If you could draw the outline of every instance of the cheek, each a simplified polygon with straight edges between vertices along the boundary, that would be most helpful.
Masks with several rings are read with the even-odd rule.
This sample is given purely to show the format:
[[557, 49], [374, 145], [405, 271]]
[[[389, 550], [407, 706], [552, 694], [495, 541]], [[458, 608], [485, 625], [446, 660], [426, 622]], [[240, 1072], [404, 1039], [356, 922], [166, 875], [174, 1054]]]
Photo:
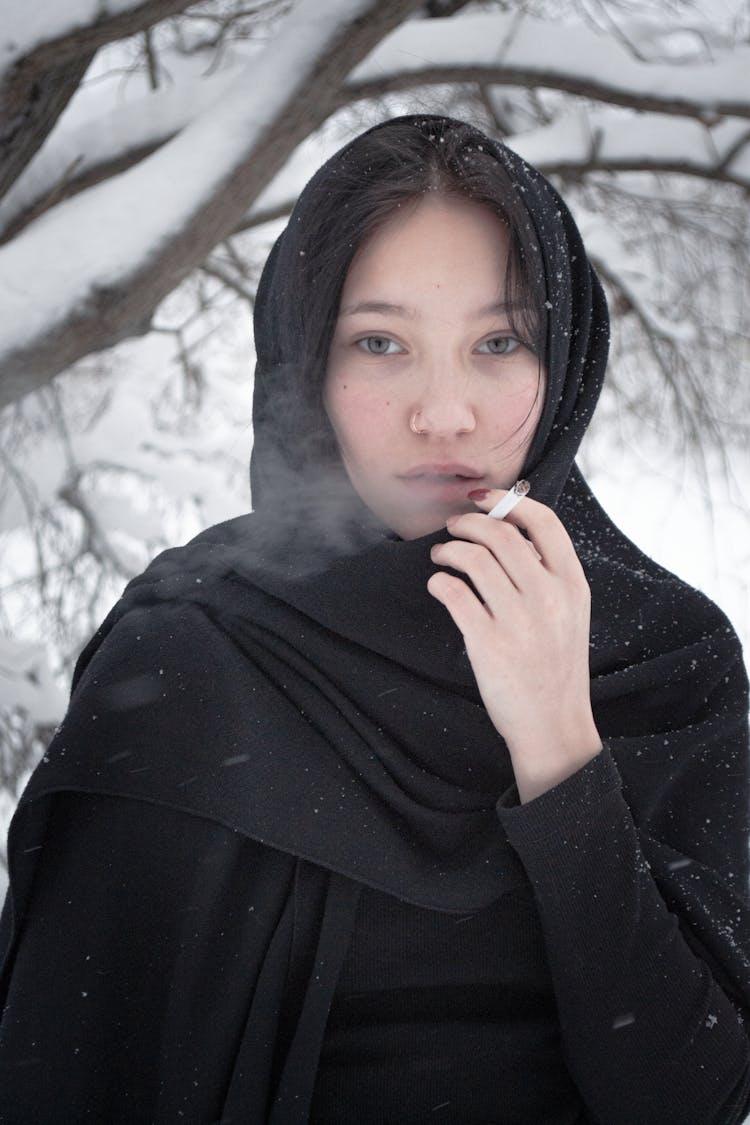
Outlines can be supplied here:
[[352, 382], [333, 380], [327, 388], [324, 397], [324, 404], [341, 449], [348, 455], [361, 459], [373, 454], [380, 448], [390, 420], [394, 413], [390, 399], [372, 388]]
[[495, 436], [498, 441], [506, 441], [515, 436], [520, 442], [527, 442], [532, 438], [541, 414], [544, 396], [544, 380], [536, 384], [530, 385], [514, 394], [506, 396], [494, 404], [492, 411]]

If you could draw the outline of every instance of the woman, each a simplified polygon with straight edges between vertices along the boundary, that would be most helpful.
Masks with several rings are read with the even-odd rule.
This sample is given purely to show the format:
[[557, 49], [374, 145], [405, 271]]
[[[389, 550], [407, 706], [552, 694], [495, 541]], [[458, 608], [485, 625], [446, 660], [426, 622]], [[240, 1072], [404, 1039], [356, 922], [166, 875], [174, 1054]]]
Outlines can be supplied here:
[[[717, 608], [646, 558], [607, 520], [572, 463], [603, 380], [607, 345], [606, 304], [567, 210], [547, 182], [504, 147], [450, 118], [414, 117], [387, 122], [347, 145], [308, 184], [266, 266], [257, 297], [252, 515], [218, 527], [159, 559], [131, 585], [79, 660], [69, 714], [32, 779], [13, 822], [0, 1045], [0, 1122], [408, 1122], [727, 1125], [743, 1120], [750, 1098], [746, 1013], [750, 992], [747, 892], [747, 694], [738, 641]], [[523, 473], [532, 490], [502, 522], [486, 514]]]

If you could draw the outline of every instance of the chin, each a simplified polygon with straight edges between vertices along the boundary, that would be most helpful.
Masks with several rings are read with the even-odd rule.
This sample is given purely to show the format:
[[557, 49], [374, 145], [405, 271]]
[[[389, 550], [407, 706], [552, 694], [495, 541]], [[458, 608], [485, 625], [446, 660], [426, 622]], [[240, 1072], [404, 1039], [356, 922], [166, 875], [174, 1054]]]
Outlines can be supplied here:
[[385, 521], [401, 539], [410, 540], [423, 537], [445, 528], [447, 519], [452, 515], [456, 515], [476, 510], [470, 502], [464, 505], [451, 507], [439, 512], [421, 511], [417, 513], [403, 514], [398, 517]]

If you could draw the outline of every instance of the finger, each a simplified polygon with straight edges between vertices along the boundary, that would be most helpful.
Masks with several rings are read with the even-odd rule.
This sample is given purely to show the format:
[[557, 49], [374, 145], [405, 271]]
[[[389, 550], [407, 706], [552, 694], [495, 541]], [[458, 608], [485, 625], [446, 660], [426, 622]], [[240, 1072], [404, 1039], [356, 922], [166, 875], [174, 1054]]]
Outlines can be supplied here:
[[536, 548], [509, 519], [497, 521], [479, 513], [468, 513], [451, 517], [447, 520], [447, 528], [453, 536], [482, 544], [491, 551], [514, 585], [519, 591], [530, 592], [535, 589], [539, 581], [547, 574], [542, 557]]
[[481, 644], [488, 630], [491, 620], [487, 610], [462, 579], [441, 571], [430, 576], [427, 583], [428, 592], [445, 606], [466, 642], [471, 637]]
[[[534, 500], [530, 496], [526, 496], [500, 521], [525, 531], [544, 565], [549, 571], [563, 577], [572, 577], [583, 573], [570, 537], [562, 523], [551, 508]], [[508, 490], [490, 490], [485, 497], [473, 501], [481, 511], [488, 513]], [[452, 524], [450, 529], [452, 534], [456, 533]]]
[[531, 591], [539, 576], [545, 574], [528, 543], [517, 528], [490, 520], [477, 513], [465, 515], [458, 520], [448, 520], [448, 527], [454, 538], [444, 543], [435, 544], [430, 555], [436, 563], [466, 573], [484, 600], [494, 612], [499, 608], [500, 599], [506, 598], [510, 591]]
[[[431, 550], [431, 558], [437, 564], [465, 574], [471, 581], [479, 596], [493, 614], [497, 611], [503, 599], [507, 600], [508, 595], [519, 590], [510, 573], [505, 569], [501, 560], [489, 547], [483, 544], [464, 539], [452, 539], [447, 542], [434, 544]], [[511, 534], [520, 539], [520, 535], [514, 530]]]

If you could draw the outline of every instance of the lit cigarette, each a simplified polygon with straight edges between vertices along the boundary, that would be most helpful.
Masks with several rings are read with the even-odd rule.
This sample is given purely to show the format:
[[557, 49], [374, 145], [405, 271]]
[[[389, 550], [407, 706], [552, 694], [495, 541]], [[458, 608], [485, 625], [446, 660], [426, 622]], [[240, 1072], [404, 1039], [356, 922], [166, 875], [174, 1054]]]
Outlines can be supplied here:
[[499, 520], [504, 519], [508, 514], [530, 490], [530, 483], [526, 480], [522, 479], [517, 481], [513, 487], [492, 509], [488, 514], [492, 518]]

